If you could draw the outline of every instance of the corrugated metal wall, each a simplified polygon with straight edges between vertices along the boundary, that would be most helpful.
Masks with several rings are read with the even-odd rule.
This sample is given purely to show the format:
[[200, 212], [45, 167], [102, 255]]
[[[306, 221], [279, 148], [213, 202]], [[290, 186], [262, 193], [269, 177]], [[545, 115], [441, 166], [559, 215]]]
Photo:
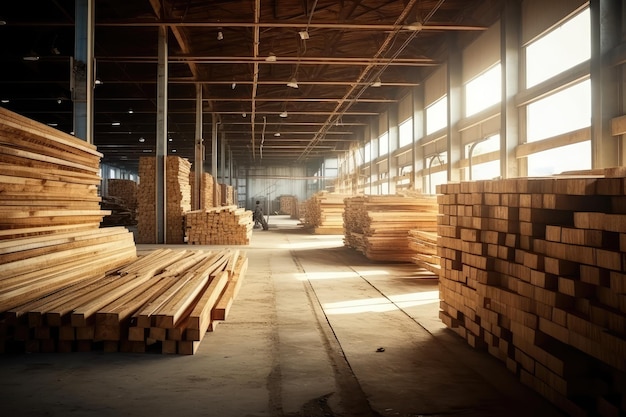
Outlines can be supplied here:
[[253, 209], [255, 200], [264, 201], [269, 201], [273, 209], [275, 204], [281, 195], [292, 195], [297, 197], [299, 201], [305, 201], [310, 195], [316, 191], [316, 182], [312, 181], [310, 177], [307, 177], [306, 167], [295, 166], [291, 167], [272, 166], [270, 167], [251, 167], [248, 171], [246, 209]]

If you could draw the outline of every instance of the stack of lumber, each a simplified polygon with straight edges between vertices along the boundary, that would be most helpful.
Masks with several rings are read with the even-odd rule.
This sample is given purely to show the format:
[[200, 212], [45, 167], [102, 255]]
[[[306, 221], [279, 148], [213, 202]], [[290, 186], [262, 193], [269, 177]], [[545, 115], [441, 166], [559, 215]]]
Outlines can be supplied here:
[[[166, 181], [165, 185], [166, 199], [166, 218], [165, 243], [172, 244], [184, 244], [184, 227], [183, 218], [184, 214], [191, 209], [190, 161], [174, 156], [167, 156], [165, 161], [166, 169]], [[157, 196], [156, 183], [156, 157], [142, 157], [139, 161], [139, 173], [140, 181], [137, 194], [138, 208], [138, 230], [137, 243], [156, 243], [157, 234], [156, 227], [156, 200]]]
[[306, 219], [306, 213], [307, 201], [303, 202], [297, 202], [295, 207], [296, 207], [295, 211], [291, 214], [291, 219], [298, 220], [300, 220], [303, 224], [305, 217]]
[[409, 230], [408, 243], [410, 249], [414, 252], [412, 260], [418, 266], [438, 275], [440, 270], [440, 259], [437, 248], [437, 233], [415, 229]]
[[[214, 207], [216, 206], [213, 199], [214, 197], [214, 191], [215, 183], [214, 179], [212, 175], [208, 173], [202, 173], [201, 179], [200, 194], [200, 203], [199, 208], [202, 209]], [[194, 171], [191, 171], [190, 176], [190, 182], [192, 189], [195, 185], [195, 175]], [[191, 193], [192, 201], [191, 208], [196, 207], [193, 192]]]
[[[379, 261], [412, 262], [418, 248], [410, 248], [409, 243], [409, 230], [415, 229], [426, 232], [436, 232], [437, 226], [437, 202], [435, 197], [426, 195], [412, 197], [393, 195], [383, 195], [379, 196], [359, 196], [346, 198], [344, 218], [344, 244], [361, 252], [370, 260]], [[428, 249], [426, 254], [432, 251]]]
[[111, 197], [117, 197], [123, 201], [123, 205], [127, 207], [133, 214], [136, 213], [137, 205], [137, 184], [135, 181], [124, 179], [107, 179], [107, 195]]
[[5, 312], [5, 331], [1, 346], [8, 350], [61, 352], [98, 350], [140, 352], [155, 350], [165, 353], [194, 354], [208, 330], [212, 330], [217, 320], [225, 319], [247, 268], [247, 258], [236, 251], [223, 250], [218, 252], [191, 251], [159, 249], [107, 274], [93, 274], [90, 278], [45, 294], [32, 301], [15, 306]]
[[304, 219], [304, 226], [312, 228], [315, 234], [343, 234], [343, 222], [344, 200], [348, 195], [332, 193], [321, 191], [311, 196], [306, 202], [306, 207]]
[[249, 245], [254, 223], [251, 211], [231, 205], [229, 206], [187, 212], [185, 218], [187, 243], [201, 245]]
[[522, 381], [572, 416], [623, 415], [626, 411], [626, 278], [626, 258], [626, 168], [605, 169], [603, 176], [526, 178], [446, 184], [440, 187], [439, 252], [441, 258], [440, 287], [441, 307], [440, 316], [444, 323], [475, 347], [484, 349], [504, 362]]
[[279, 197], [279, 213], [285, 215], [293, 215], [297, 209], [298, 201], [296, 197], [291, 195], [284, 195]]
[[220, 197], [221, 205], [224, 206], [231, 206], [235, 204], [235, 202], [234, 187], [230, 185], [224, 184], [219, 184], [221, 199]]
[[[98, 174], [101, 155], [94, 146], [69, 135], [0, 108], [0, 313], [19, 305], [69, 286], [79, 285], [94, 275], [100, 275], [135, 259], [136, 253], [132, 234], [122, 227], [99, 229], [100, 221], [111, 212], [100, 210], [100, 197], [96, 194], [100, 179]], [[0, 320], [0, 336], [7, 336], [6, 322]], [[0, 350], [4, 350], [4, 344], [0, 344]]]

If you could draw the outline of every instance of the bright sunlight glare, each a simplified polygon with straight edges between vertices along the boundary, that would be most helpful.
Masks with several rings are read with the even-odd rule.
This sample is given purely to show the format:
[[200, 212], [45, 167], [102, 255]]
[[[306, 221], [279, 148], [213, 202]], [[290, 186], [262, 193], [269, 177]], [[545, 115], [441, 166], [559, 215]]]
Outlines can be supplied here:
[[372, 270], [370, 271], [360, 271], [362, 272], [349, 271], [337, 272], [339, 271], [325, 272], [307, 272], [298, 274], [294, 274], [296, 279], [301, 281], [312, 280], [341, 279], [348, 278], [354, 278], [378, 275], [389, 275], [388, 271], [380, 270]]
[[426, 292], [421, 292], [392, 296], [388, 299], [383, 297], [337, 302], [324, 304], [323, 309], [327, 315], [354, 314], [373, 312], [387, 312], [396, 310], [399, 308], [404, 308], [435, 303], [439, 303], [439, 296], [438, 291], [428, 291]]

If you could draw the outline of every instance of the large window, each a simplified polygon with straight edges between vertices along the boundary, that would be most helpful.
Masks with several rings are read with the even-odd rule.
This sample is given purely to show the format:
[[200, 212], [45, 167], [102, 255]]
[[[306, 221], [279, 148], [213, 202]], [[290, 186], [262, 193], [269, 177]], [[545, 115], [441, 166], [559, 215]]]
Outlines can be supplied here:
[[473, 180], [492, 179], [500, 175], [500, 163], [499, 159], [477, 163], [475, 157], [497, 151], [500, 149], [500, 134], [490, 136], [486, 139], [476, 143], [470, 144], [465, 147], [465, 157], [470, 160], [470, 165], [468, 166], [467, 179]]
[[560, 73], [578, 64], [590, 59], [591, 51], [591, 44], [590, 13], [588, 8], [582, 12], [534, 42], [528, 45], [526, 49], [526, 88], [531, 87]]
[[443, 97], [443, 98], [437, 101], [430, 106], [426, 108], [426, 133], [431, 134], [437, 131], [446, 127], [447, 123], [447, 97]]
[[527, 108], [527, 142], [531, 142], [536, 141], [590, 126], [591, 120], [591, 85], [589, 79], [583, 82], [528, 105]]
[[378, 156], [383, 156], [388, 154], [389, 152], [389, 137], [388, 132], [385, 132], [384, 134], [380, 136], [378, 140], [379, 148], [379, 152]]
[[370, 162], [371, 160], [371, 142], [369, 142], [365, 144], [364, 149], [363, 162], [366, 163]]
[[425, 177], [426, 181], [426, 194], [436, 194], [436, 186], [447, 182], [447, 171], [442, 167], [447, 164], [447, 152], [442, 152], [440, 154], [429, 156], [426, 161], [427, 168]]
[[571, 171], [591, 169], [591, 141], [585, 141], [544, 151], [534, 154], [528, 156], [528, 172], [529, 176], [546, 176], [561, 173], [567, 171]]
[[413, 121], [411, 117], [403, 122], [399, 126], [399, 146], [402, 147], [409, 145], [413, 142]]
[[479, 112], [501, 101], [501, 66], [498, 64], [467, 83], [465, 87], [465, 110], [466, 116], [470, 116]]

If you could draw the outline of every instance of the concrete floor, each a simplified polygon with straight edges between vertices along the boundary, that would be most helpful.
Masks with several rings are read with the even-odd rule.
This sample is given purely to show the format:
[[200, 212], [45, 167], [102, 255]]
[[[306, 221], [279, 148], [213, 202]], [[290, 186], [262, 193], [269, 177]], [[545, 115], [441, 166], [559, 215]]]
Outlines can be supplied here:
[[[93, 352], [89, 353], [0, 355], [0, 416], [161, 416], [288, 417], [463, 416], [474, 417], [505, 416], [560, 416], [556, 409], [518, 382], [505, 366], [485, 353], [473, 351], [460, 337], [445, 328], [437, 317], [438, 305], [437, 281], [422, 274], [412, 265], [372, 263], [354, 250], [343, 247], [342, 236], [310, 235], [285, 216], [272, 216], [269, 231], [254, 230], [252, 244], [243, 248], [249, 258], [249, 270], [228, 318], [205, 338], [195, 356]], [[146, 245], [137, 245], [140, 252], [153, 248]]]

